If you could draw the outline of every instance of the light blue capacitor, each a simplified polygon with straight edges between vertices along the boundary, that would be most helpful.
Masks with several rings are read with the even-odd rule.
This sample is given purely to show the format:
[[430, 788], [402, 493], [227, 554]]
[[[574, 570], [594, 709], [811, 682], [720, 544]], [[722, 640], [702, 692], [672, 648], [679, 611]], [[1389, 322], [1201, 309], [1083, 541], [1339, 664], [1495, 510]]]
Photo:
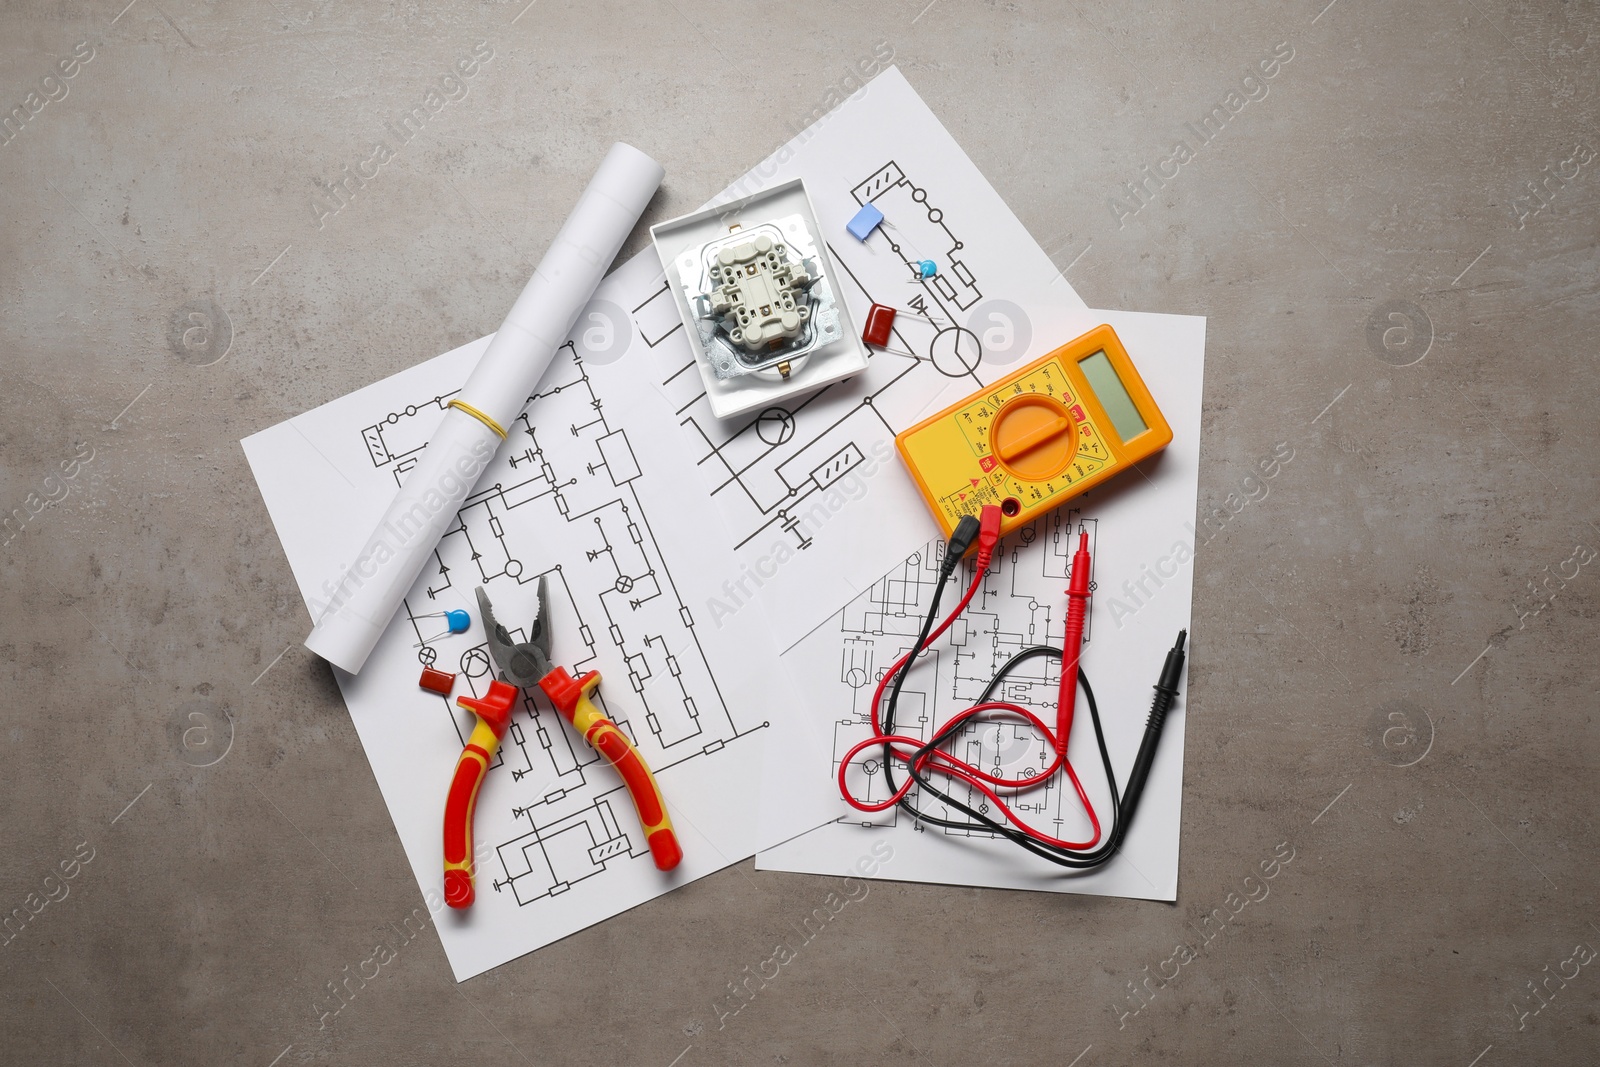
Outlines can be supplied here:
[[921, 278], [929, 278], [934, 277], [937, 273], [937, 265], [932, 259], [923, 259], [917, 263], [916, 268]]
[[444, 636], [457, 635], [467, 632], [471, 625], [471, 617], [468, 611], [464, 609], [453, 609], [443, 612], [438, 612], [415, 616], [416, 619], [444, 617], [448, 628], [447, 633], [433, 636], [416, 643], [415, 647], [421, 647]]

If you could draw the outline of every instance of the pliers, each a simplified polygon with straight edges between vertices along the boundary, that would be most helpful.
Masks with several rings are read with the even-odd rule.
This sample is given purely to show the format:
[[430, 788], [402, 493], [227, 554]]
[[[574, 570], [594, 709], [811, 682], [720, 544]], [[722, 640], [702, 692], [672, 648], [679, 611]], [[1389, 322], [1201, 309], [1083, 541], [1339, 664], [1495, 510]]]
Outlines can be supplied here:
[[448, 794], [444, 822], [445, 901], [453, 908], [468, 908], [474, 900], [473, 815], [481, 782], [510, 724], [511, 714], [519, 689], [538, 686], [551, 701], [560, 715], [618, 770], [632, 798], [657, 869], [668, 871], [677, 866], [683, 857], [655, 777], [625, 734], [593, 704], [591, 697], [602, 679], [596, 670], [575, 679], [563, 667], [551, 665], [551, 630], [545, 576], [540, 577], [537, 592], [538, 612], [528, 629], [529, 641], [513, 642], [507, 629], [496, 620], [490, 600], [481, 586], [476, 591], [491, 656], [500, 674], [483, 697], [457, 697], [458, 706], [474, 712], [478, 721], [459, 759]]

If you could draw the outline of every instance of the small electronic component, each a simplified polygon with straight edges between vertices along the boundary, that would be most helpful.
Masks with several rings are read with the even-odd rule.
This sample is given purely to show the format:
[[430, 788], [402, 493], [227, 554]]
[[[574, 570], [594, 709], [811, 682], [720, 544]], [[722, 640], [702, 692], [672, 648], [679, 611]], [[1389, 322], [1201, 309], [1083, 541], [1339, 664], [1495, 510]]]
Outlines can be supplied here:
[[802, 181], [795, 179], [741, 200], [653, 226], [652, 235], [690, 340], [713, 413], [720, 418], [768, 405], [779, 398], [841, 380], [867, 367], [867, 351], [857, 339], [835, 288], [835, 273]]
[[420, 687], [444, 696], [448, 697], [452, 691], [456, 678], [456, 674], [440, 671], [431, 667], [424, 667], [419, 682]]
[[471, 626], [471, 618], [469, 612], [463, 609], [451, 609], [446, 611], [419, 615], [415, 618], [424, 618], [441, 617], [445, 619], [450, 633], [455, 634], [464, 632]]
[[1173, 433], [1112, 328], [1103, 324], [896, 436], [896, 446], [941, 526], [949, 534], [965, 516], [976, 515], [988, 504], [1000, 508], [1003, 534], [1130, 467], [1171, 443]]
[[846, 229], [859, 240], [866, 241], [871, 234], [884, 220], [884, 215], [875, 205], [869, 202], [863, 205], [847, 224]]
[[901, 315], [938, 327], [938, 322], [933, 318], [885, 305], [874, 303], [870, 305], [862, 338], [866, 344], [885, 351], [916, 358], [913, 353], [891, 347], [889, 343], [895, 322]]
[[896, 315], [896, 309], [888, 306], [874, 303], [870, 306], [862, 339], [868, 344], [877, 347], [886, 347], [889, 342], [893, 325]]
[[433, 636], [417, 643], [414, 647], [419, 647], [444, 637], [464, 633], [470, 628], [471, 622], [470, 614], [465, 609], [451, 609], [451, 610], [415, 616], [416, 619], [442, 617], [446, 620], [447, 632]]

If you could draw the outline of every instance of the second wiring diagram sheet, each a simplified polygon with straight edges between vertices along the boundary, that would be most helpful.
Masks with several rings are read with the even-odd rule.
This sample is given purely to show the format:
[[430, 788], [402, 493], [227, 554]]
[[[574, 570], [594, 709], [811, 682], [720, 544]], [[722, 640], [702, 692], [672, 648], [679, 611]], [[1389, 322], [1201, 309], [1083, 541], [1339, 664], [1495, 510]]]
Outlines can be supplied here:
[[[1115, 328], [1172, 427], [1174, 439], [1163, 453], [1004, 537], [969, 608], [909, 673], [899, 702], [896, 732], [925, 739], [977, 699], [1000, 665], [1031, 644], [1061, 647], [1071, 556], [1081, 533], [1090, 535], [1092, 600], [1081, 660], [1095, 692], [1119, 788], [1124, 785], [1150, 709], [1152, 685], [1178, 630], [1189, 627], [1194, 557], [1206, 534], [1195, 532], [1205, 319], [1109, 311], [1060, 315], [1054, 333], [1069, 338], [1105, 321]], [[794, 735], [788, 759], [770, 762], [764, 788], [772, 803], [808, 804], [806, 819], [819, 827], [760, 854], [759, 868], [821, 874], [841, 873], [875, 846], [889, 845], [894, 857], [875, 874], [880, 878], [1172, 900], [1176, 898], [1186, 700], [1169, 717], [1132, 830], [1114, 860], [1093, 871], [1067, 872], [1020, 849], [917, 789], [910, 798], [923, 810], [969, 825], [959, 830], [921, 824], [896, 807], [871, 815], [846, 806], [836, 785], [842, 757], [870, 732], [870, 702], [880, 677], [914, 642], [936, 586], [943, 543], [932, 539], [897, 562], [783, 657], [808, 730]], [[985, 722], [965, 728], [953, 742], [957, 756], [996, 775], [1020, 779], [1047, 768], [1053, 755], [1033, 728], [1014, 722]], [[1058, 774], [1018, 796], [1012, 807], [1031, 824], [1057, 837], [1086, 840], [1091, 825], [1070, 785]], [[1113, 804], [1081, 698], [1068, 754], [1106, 828]], [[1041, 658], [1026, 663], [994, 696], [1047, 714], [1057, 703], [1058, 662]], [[875, 802], [889, 796], [881, 748], [859, 752], [847, 770], [858, 798]], [[973, 573], [968, 559], [945, 590], [941, 611], [950, 610]], [[956, 799], [984, 812], [986, 798], [965, 786]]]

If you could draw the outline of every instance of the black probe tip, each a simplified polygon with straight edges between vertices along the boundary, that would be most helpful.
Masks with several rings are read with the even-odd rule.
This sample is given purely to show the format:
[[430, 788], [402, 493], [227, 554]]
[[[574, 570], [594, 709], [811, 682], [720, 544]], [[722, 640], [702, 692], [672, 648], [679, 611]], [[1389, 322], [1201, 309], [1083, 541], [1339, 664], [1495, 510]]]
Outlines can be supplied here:
[[[1187, 630], [1180, 630], [1174, 646], [1167, 654], [1156, 688], [1158, 692], [1157, 702], [1159, 706], [1163, 701], [1169, 704], [1176, 694], [1185, 659], [1184, 646], [1187, 634]], [[1160, 709], [1164, 713], [1165, 707]]]

